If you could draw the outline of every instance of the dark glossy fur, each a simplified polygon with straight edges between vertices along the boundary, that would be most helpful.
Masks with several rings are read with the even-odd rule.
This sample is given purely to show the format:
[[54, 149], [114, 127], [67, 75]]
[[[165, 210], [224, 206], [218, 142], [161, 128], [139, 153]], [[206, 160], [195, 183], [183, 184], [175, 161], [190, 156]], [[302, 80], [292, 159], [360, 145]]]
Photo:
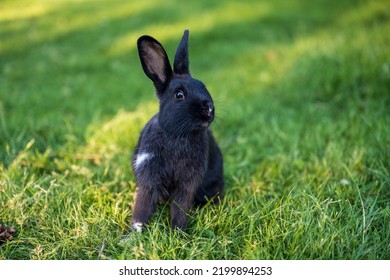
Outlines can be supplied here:
[[132, 165], [136, 177], [138, 188], [131, 224], [136, 231], [141, 231], [143, 225], [147, 223], [153, 214], [158, 203], [167, 201], [171, 202], [170, 211], [172, 224], [172, 228], [185, 229], [188, 221], [187, 214], [193, 203], [202, 205], [209, 200], [216, 201], [221, 196], [223, 188], [223, 171], [222, 156], [219, 148], [213, 137], [209, 127], [214, 118], [214, 107], [212, 99], [204, 84], [198, 80], [192, 78], [189, 72], [188, 47], [188, 30], [186, 30], [176, 52], [173, 71], [170, 65], [169, 60], [164, 49], [159, 42], [149, 36], [141, 36], [137, 41], [141, 63], [145, 73], [154, 83], [160, 103], [160, 111], [146, 125], [142, 131], [132, 159]]

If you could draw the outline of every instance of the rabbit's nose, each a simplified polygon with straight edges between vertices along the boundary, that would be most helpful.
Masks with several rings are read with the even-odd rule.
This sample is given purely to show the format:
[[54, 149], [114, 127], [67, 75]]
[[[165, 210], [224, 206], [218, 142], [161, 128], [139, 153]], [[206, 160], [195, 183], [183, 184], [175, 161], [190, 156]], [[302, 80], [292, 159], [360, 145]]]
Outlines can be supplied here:
[[202, 102], [202, 108], [203, 112], [207, 114], [207, 116], [211, 116], [213, 113], [214, 109], [214, 105], [210, 101], [206, 100]]

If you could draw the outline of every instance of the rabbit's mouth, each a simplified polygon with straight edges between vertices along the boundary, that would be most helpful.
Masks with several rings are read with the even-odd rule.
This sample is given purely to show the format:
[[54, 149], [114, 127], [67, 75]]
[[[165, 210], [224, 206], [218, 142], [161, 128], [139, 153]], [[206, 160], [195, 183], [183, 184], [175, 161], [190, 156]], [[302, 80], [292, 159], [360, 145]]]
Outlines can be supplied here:
[[208, 128], [213, 121], [214, 119], [214, 113], [213, 111], [206, 114], [203, 114], [200, 122], [200, 126], [204, 128]]
[[212, 121], [206, 121], [208, 122], [204, 122], [199, 125], [204, 128], [208, 128], [210, 126], [211, 122]]

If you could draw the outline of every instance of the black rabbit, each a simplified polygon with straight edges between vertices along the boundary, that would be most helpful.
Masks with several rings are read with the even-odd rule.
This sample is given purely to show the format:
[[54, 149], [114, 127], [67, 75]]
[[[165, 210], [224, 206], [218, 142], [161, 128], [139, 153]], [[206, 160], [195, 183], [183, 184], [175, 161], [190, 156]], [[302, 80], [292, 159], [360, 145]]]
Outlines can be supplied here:
[[187, 214], [193, 203], [200, 205], [205, 204], [208, 200], [217, 201], [222, 194], [224, 184], [222, 155], [218, 146], [213, 137], [209, 127], [214, 118], [214, 108], [213, 101], [203, 82], [192, 78], [189, 71], [188, 48], [188, 37], [189, 31], [185, 30], [175, 56], [173, 71], [167, 55], [161, 44], [153, 38], [146, 35], [139, 38], [137, 42], [140, 59], [145, 74], [153, 81], [160, 104], [159, 112], [148, 122], [142, 131], [132, 159], [132, 166], [135, 174], [138, 187], [131, 224], [132, 228], [139, 232], [149, 220], [154, 212], [158, 203], [170, 201], [171, 227], [185, 229], [188, 221]]

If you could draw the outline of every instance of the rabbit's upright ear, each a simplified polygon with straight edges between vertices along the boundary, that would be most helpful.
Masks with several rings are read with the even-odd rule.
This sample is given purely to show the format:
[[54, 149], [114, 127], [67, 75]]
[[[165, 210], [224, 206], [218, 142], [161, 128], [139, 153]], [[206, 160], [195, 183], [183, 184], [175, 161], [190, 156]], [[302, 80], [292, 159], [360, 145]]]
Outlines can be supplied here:
[[150, 36], [144, 35], [139, 38], [137, 42], [138, 50], [142, 66], [145, 73], [153, 82], [158, 93], [162, 93], [172, 76], [172, 69], [167, 55], [164, 49], [160, 43], [156, 40]]
[[175, 55], [174, 66], [174, 73], [181, 75], [188, 75], [190, 74], [189, 69], [188, 46], [188, 42], [189, 30], [185, 30], [180, 43], [178, 47]]

